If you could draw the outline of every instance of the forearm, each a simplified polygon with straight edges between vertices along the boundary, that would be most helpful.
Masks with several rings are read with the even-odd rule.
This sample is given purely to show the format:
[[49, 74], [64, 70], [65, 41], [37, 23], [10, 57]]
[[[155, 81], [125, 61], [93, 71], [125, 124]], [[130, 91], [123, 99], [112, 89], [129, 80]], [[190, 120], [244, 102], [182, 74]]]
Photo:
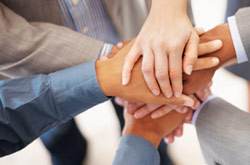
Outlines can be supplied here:
[[0, 108], [0, 131], [5, 133], [0, 134], [1, 143], [0, 146], [0, 156], [12, 153], [23, 148], [48, 130], [60, 124], [69, 120], [78, 114], [95, 105], [107, 100], [108, 98], [103, 95], [96, 78], [95, 69], [95, 60], [87, 63], [64, 70], [53, 73], [49, 75], [39, 75], [31, 77], [1, 81], [0, 86], [1, 105]]

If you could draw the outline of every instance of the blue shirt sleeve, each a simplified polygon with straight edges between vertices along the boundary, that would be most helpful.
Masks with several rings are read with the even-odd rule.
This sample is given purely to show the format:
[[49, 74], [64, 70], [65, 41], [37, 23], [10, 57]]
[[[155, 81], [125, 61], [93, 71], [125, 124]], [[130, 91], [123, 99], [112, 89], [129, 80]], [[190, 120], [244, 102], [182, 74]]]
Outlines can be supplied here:
[[117, 149], [113, 165], [159, 165], [160, 163], [160, 157], [158, 152], [154, 145], [145, 139], [139, 136], [133, 135], [126, 135], [121, 137], [120, 143], [118, 149]]
[[95, 61], [92, 61], [47, 75], [39, 75], [25, 78], [0, 81], [0, 157], [14, 152], [23, 148], [51, 128], [69, 120], [73, 117], [87, 109], [107, 100], [108, 99], [103, 93], [99, 86], [96, 75], [95, 68]]

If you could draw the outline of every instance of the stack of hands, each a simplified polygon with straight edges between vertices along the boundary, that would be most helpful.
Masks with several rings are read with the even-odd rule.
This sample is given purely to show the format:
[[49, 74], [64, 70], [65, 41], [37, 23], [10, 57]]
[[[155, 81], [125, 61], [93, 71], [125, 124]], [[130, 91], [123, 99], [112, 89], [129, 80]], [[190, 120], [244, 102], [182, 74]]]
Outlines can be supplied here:
[[[106, 96], [119, 96], [115, 99], [117, 104], [125, 107], [124, 115], [126, 124], [123, 133], [124, 135], [131, 134], [141, 136], [149, 141], [157, 147], [164, 136], [165, 143], [174, 143], [174, 137], [179, 137], [183, 135], [183, 123], [191, 123], [193, 114], [208, 97], [211, 93], [210, 88], [212, 84], [211, 80], [216, 70], [225, 63], [235, 58], [235, 53], [228, 25], [227, 24], [221, 25], [205, 33], [202, 28], [194, 29], [187, 15], [185, 6], [179, 4], [178, 10], [173, 10], [164, 4], [153, 3], [150, 13], [145, 23], [136, 39], [118, 44], [114, 46], [109, 57], [102, 57], [103, 60], [97, 61], [96, 66], [98, 80], [103, 91]], [[103, 76], [105, 72], [109, 72], [109, 76]], [[159, 11], [170, 11], [165, 13], [159, 13]], [[162, 6], [165, 10], [159, 10]], [[175, 15], [174, 19], [171, 15]]]

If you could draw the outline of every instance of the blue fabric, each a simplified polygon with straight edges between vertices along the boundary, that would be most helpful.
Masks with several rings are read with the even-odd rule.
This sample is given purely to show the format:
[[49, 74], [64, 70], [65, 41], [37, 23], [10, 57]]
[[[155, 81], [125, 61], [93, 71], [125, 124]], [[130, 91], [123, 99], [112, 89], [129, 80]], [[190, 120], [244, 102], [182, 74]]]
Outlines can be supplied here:
[[95, 61], [92, 61], [47, 75], [40, 75], [24, 78], [1, 81], [0, 86], [0, 157], [14, 152], [23, 148], [45, 132], [58, 125], [69, 120], [73, 117], [87, 109], [108, 99], [103, 93], [99, 86], [95, 71]]
[[117, 149], [113, 165], [159, 165], [160, 163], [160, 156], [157, 150], [152, 143], [138, 136], [134, 135], [126, 135], [121, 137], [120, 143], [118, 149]]

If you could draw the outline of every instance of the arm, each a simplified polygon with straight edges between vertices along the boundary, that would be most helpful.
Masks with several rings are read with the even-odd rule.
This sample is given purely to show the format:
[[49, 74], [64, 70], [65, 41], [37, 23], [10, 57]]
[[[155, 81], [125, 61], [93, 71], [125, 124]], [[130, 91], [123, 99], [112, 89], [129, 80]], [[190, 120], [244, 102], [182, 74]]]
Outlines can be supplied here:
[[218, 98], [215, 98], [207, 103], [202, 109], [196, 121], [196, 127], [198, 136], [203, 154], [208, 164], [213, 164], [216, 162], [223, 164], [248, 164], [250, 161], [249, 153], [250, 149], [250, 116], [248, 113], [244, 112], [223, 100]]
[[148, 116], [142, 119], [136, 119], [131, 115], [125, 112], [128, 110], [124, 110], [125, 125], [122, 138], [121, 138], [119, 146], [116, 152], [115, 158], [113, 164], [116, 165], [124, 165], [128, 164], [133, 165], [156, 165], [160, 164], [159, 154], [156, 148], [158, 148], [160, 142], [163, 136], [167, 135], [179, 125], [183, 120], [185, 116], [174, 111], [163, 117], [155, 120]]
[[95, 105], [108, 100], [102, 92], [97, 81], [95, 70], [95, 61], [91, 61], [86, 63], [67, 69], [46, 75], [39, 75], [31, 77], [18, 79], [6, 80], [0, 82], [0, 157], [14, 152], [23, 148], [48, 130], [60, 124], [69, 120], [78, 114]]
[[97, 41], [82, 35], [67, 28], [47, 23], [35, 22], [28, 22], [24, 19], [9, 9], [0, 2], [0, 50], [1, 48], [0, 57], [0, 68], [2, 76], [10, 78], [22, 77], [35, 74], [45, 73], [45, 74], [86, 62], [92, 60], [97, 59], [103, 45], [103, 42]]

